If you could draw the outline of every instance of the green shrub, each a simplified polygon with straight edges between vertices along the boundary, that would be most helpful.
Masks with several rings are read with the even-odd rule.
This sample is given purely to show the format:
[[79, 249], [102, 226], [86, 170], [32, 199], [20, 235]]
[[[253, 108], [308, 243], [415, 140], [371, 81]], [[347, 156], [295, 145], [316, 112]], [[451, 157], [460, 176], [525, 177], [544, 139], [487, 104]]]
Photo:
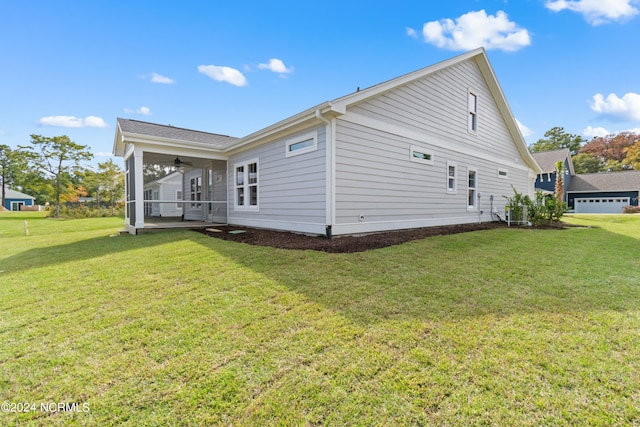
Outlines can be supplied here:
[[521, 218], [526, 207], [527, 218], [528, 222], [535, 226], [547, 225], [560, 222], [561, 218], [567, 210], [567, 205], [563, 202], [559, 203], [553, 195], [546, 195], [541, 191], [537, 191], [535, 195], [535, 200], [532, 200], [528, 195], [524, 195], [512, 187], [514, 192], [513, 197], [504, 196], [507, 200], [507, 205], [512, 213], [512, 218]]

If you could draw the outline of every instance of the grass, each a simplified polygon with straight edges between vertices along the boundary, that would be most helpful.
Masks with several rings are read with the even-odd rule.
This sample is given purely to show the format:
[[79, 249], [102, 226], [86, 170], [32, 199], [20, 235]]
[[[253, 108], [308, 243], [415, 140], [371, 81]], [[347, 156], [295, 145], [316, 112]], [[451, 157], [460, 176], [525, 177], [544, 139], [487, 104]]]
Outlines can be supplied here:
[[103, 218], [65, 221], [28, 217], [30, 236], [24, 237], [22, 216], [0, 215], [0, 401], [33, 403], [56, 402], [88, 404], [89, 412], [56, 412], [0, 413], [1, 425], [517, 425], [640, 425], [640, 278], [638, 271], [640, 216], [573, 216], [567, 220], [586, 227], [561, 230], [502, 229], [436, 237], [379, 250], [355, 254], [334, 254], [255, 247], [211, 238], [184, 230], [142, 235], [109, 237], [122, 227], [122, 219]]

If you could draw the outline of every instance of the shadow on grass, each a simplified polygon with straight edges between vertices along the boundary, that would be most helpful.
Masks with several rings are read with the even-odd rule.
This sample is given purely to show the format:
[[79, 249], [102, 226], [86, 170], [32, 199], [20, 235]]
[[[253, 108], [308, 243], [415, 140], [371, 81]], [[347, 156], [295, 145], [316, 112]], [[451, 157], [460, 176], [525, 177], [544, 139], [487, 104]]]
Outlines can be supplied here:
[[570, 313], [603, 310], [632, 310], [640, 306], [640, 280], [635, 272], [638, 240], [599, 229], [565, 230], [512, 230], [506, 229], [434, 237], [383, 249], [353, 254], [330, 254], [307, 251], [287, 251], [212, 240], [194, 239], [197, 243], [273, 280], [313, 302], [360, 322], [367, 323], [393, 319], [454, 319], [474, 316], [540, 313]]
[[30, 269], [50, 266], [69, 262], [86, 260], [111, 254], [147, 248], [188, 238], [189, 233], [185, 231], [167, 231], [162, 233], [157, 233], [138, 236], [124, 235], [111, 237], [107, 236], [97, 237], [59, 245], [31, 249], [0, 260], [0, 271], [7, 273], [22, 271]]

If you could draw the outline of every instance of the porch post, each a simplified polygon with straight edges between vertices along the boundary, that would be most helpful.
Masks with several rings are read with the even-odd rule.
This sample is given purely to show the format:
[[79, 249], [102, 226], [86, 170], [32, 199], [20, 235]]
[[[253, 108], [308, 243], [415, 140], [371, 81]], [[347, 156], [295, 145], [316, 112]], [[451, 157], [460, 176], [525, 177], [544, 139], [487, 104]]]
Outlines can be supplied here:
[[144, 185], [143, 162], [143, 152], [141, 148], [136, 147], [134, 151], [134, 159], [135, 165], [134, 170], [135, 176], [133, 177], [135, 184], [135, 229], [144, 228]]

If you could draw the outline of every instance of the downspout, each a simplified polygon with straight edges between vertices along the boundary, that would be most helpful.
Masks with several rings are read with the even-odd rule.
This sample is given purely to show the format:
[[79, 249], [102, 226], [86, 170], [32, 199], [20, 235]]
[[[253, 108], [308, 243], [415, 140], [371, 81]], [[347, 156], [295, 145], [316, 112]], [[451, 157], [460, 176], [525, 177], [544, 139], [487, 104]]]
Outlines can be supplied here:
[[[316, 109], [315, 116], [318, 120], [324, 123], [326, 127], [325, 131], [326, 153], [326, 188], [325, 192], [326, 196], [326, 211], [325, 213], [326, 217], [325, 236], [328, 240], [332, 238], [333, 197], [333, 146], [332, 129], [333, 127], [331, 121], [323, 117], [319, 109]], [[330, 102], [328, 106], [332, 106]]]

